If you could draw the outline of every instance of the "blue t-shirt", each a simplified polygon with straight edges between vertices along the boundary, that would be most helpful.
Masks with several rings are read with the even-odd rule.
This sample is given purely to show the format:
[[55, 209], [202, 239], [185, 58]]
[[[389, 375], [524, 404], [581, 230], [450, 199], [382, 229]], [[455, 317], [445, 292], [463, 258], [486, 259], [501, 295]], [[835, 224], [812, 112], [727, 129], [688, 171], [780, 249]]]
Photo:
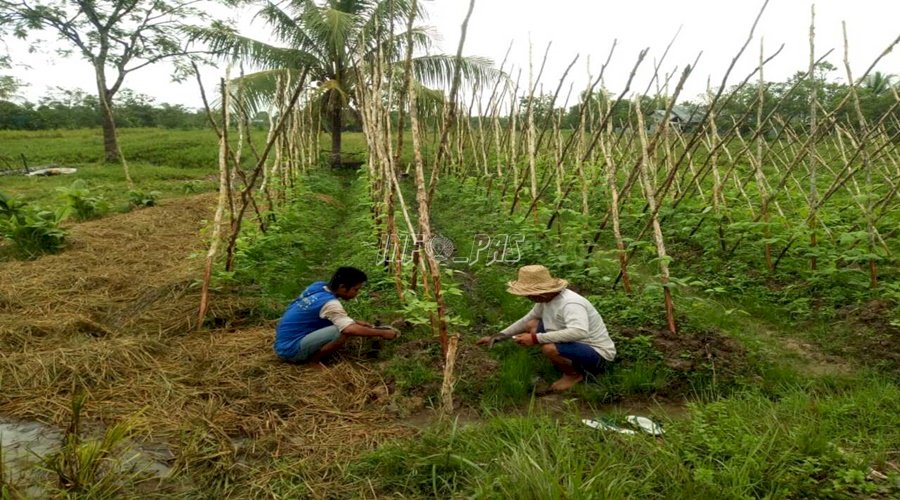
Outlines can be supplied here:
[[326, 289], [326, 283], [318, 280], [305, 289], [303, 293], [288, 306], [277, 326], [274, 347], [276, 354], [283, 358], [293, 358], [298, 354], [300, 341], [308, 334], [319, 329], [332, 325], [331, 321], [320, 317], [320, 311], [327, 302], [336, 299], [335, 295]]

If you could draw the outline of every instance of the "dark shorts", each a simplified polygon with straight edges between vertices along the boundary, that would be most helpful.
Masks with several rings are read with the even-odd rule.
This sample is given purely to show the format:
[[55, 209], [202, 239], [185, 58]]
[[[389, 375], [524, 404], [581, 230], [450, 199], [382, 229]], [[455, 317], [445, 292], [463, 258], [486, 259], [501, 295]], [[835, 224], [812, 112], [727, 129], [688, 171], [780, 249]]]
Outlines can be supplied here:
[[[571, 361], [577, 370], [591, 374], [597, 374], [603, 370], [605, 361], [596, 350], [587, 344], [575, 342], [566, 342], [562, 343], [555, 343], [557, 351], [561, 356]], [[543, 321], [539, 321], [537, 332], [542, 333], [546, 332]]]

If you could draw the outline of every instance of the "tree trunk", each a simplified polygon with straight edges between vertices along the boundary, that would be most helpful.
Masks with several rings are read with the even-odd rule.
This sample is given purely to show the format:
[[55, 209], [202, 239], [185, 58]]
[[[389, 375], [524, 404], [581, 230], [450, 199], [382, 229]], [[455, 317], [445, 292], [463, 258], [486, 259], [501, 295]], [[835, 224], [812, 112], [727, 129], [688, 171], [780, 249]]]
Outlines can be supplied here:
[[99, 105], [104, 139], [104, 161], [114, 163], [119, 161], [119, 150], [117, 140], [116, 127], [112, 110], [112, 96], [106, 85], [106, 78], [104, 69], [101, 67], [95, 67], [96, 82], [98, 90]]
[[336, 168], [341, 167], [342, 163], [341, 156], [341, 145], [342, 137], [341, 133], [342, 123], [342, 108], [338, 105], [332, 107], [331, 112], [331, 164], [332, 168]]
[[[115, 121], [110, 111], [111, 105], [107, 100], [107, 105], [102, 107], [101, 113], [102, 117], [102, 124], [104, 139], [104, 158], [106, 162], [115, 163], [119, 162], [118, 148]], [[105, 96], [100, 98], [107, 98]]]

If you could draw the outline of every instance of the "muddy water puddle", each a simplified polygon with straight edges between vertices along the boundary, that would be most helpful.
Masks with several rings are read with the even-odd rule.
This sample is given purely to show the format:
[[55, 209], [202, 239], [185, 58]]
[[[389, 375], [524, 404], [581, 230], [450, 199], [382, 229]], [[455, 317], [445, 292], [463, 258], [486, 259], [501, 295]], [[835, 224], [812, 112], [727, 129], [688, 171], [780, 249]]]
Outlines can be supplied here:
[[[2, 448], [3, 467], [6, 479], [25, 488], [25, 493], [28, 498], [44, 496], [45, 490], [37, 485], [46, 484], [51, 480], [50, 473], [42, 468], [42, 461], [59, 450], [63, 442], [63, 432], [56, 428], [33, 421], [20, 421], [0, 418], [0, 444]], [[130, 443], [126, 443], [119, 457], [125, 467], [137, 472], [146, 477], [160, 479], [167, 477], [171, 471], [170, 467], [163, 461], [165, 453], [161, 450], [152, 451], [147, 448]]]

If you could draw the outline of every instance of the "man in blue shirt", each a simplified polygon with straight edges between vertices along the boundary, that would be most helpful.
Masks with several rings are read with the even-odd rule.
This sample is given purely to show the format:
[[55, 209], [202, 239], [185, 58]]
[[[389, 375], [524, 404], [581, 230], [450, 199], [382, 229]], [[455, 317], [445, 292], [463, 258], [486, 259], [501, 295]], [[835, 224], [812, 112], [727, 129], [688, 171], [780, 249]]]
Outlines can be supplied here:
[[367, 280], [366, 274], [361, 270], [351, 267], [339, 267], [329, 282], [317, 281], [308, 286], [299, 297], [290, 304], [277, 325], [274, 347], [276, 354], [283, 360], [296, 363], [316, 363], [343, 346], [350, 336], [375, 337], [391, 340], [398, 336], [398, 332], [392, 329], [374, 328], [368, 323], [351, 319], [342, 306], [339, 299], [348, 300], [355, 298]]

